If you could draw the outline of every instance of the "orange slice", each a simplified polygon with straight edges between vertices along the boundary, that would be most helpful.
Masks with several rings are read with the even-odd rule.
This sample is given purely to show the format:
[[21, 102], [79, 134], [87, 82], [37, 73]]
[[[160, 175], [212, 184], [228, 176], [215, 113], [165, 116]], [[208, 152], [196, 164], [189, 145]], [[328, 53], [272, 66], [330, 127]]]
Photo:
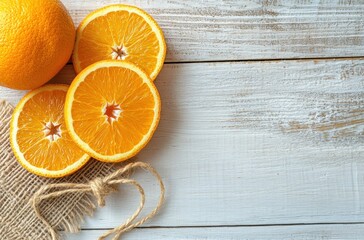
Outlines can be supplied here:
[[118, 4], [108, 6], [95, 11], [89, 14], [81, 23], [77, 30], [75, 47], [73, 57], [74, 70], [78, 73], [89, 65], [102, 60], [125, 60], [133, 63], [145, 71], [153, 81], [162, 68], [166, 54], [166, 43], [162, 31], [154, 19], [144, 11], [136, 7], [127, 5]]
[[24, 168], [33, 173], [41, 176], [55, 178], [66, 176], [76, 171], [86, 164], [90, 157], [81, 150], [72, 140], [66, 128], [64, 118], [64, 105], [68, 88], [68, 85], [55, 84], [44, 86], [25, 95], [14, 110], [10, 126], [10, 140], [13, 151], [18, 161]]
[[161, 103], [158, 91], [148, 75], [135, 65], [131, 63], [113, 60], [107, 60], [93, 64], [81, 72], [72, 83], [67, 94], [65, 108], [65, 115], [66, 125], [73, 140], [87, 153], [98, 160], [108, 162], [119, 162], [130, 158], [138, 153], [148, 142], [151, 138], [159, 122]]

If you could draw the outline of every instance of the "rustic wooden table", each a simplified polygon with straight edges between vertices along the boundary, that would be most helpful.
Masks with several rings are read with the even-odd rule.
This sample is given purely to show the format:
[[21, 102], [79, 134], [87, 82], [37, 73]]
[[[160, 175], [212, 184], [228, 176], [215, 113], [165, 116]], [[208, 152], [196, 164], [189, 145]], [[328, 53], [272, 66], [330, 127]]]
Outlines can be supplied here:
[[[309, 239], [364, 239], [364, 57], [364, 0], [335, 0], [329, 1], [307, 0], [282, 1], [278, 0], [182, 0], [146, 0], [63, 0], [77, 25], [92, 10], [108, 4], [120, 2], [133, 4], [145, 9], [155, 17], [164, 30], [169, 50], [164, 69], [156, 81], [163, 103], [161, 123], [151, 143], [138, 155], [137, 160], [150, 162], [159, 170], [167, 186], [167, 201], [161, 213], [142, 227], [125, 235], [124, 239], [192, 239]], [[98, 210], [93, 219], [88, 219], [79, 235], [68, 235], [71, 240], [95, 240], [103, 231], [119, 224], [138, 206], [138, 194], [123, 186], [120, 193], [109, 196], [106, 208]], [[138, 178], [147, 185], [148, 211], [157, 201], [157, 185], [145, 174], [138, 174]], [[0, 88], [0, 96], [15, 104], [24, 93]], [[53, 81], [68, 82], [75, 76], [69, 64]]]

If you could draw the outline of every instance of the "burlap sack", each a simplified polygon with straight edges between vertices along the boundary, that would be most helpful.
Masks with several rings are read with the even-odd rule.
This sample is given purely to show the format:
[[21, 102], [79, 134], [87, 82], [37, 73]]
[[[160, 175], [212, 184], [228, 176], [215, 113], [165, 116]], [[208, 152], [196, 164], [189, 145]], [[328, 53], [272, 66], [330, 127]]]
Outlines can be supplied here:
[[[48, 230], [45, 226], [34, 213], [29, 200], [38, 189], [45, 184], [65, 182], [78, 183], [86, 183], [95, 178], [105, 176], [115, 171], [115, 166], [110, 164], [101, 163], [93, 160], [79, 172], [69, 177], [56, 180], [39, 177], [28, 172], [21, 167], [16, 160], [12, 152], [9, 142], [9, 123], [13, 109], [11, 105], [3, 101], [0, 104], [0, 240], [47, 240], [52, 239]], [[44, 216], [50, 223], [53, 227], [72, 232], [76, 232], [79, 228], [84, 216], [92, 214], [95, 208], [95, 204], [90, 195], [79, 193], [75, 193], [42, 202], [41, 208]]]

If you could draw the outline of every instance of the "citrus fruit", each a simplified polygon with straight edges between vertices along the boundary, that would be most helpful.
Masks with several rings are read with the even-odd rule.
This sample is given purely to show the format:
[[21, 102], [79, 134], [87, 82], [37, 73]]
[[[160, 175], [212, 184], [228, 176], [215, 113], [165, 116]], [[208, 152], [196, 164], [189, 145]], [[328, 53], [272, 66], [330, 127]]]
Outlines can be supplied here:
[[79, 169], [91, 158], [81, 150], [72, 140], [66, 128], [64, 120], [64, 106], [68, 85], [54, 84], [52, 85], [46, 85], [25, 95], [14, 110], [10, 126], [10, 139], [12, 148], [15, 155], [20, 164], [29, 171], [40, 176], [56, 178], [68, 175]]
[[89, 14], [81, 23], [77, 30], [75, 48], [73, 56], [73, 62], [75, 70], [78, 74], [83, 69], [92, 64], [98, 61], [105, 60], [125, 60], [133, 63], [142, 69], [154, 80], [162, 68], [166, 54], [166, 43], [162, 31], [154, 19], [144, 11], [136, 7], [127, 5], [118, 4], [108, 6], [95, 11]]
[[137, 154], [147, 143], [151, 138], [159, 122], [161, 104], [159, 94], [154, 84], [146, 73], [132, 63], [113, 60], [104, 60], [91, 65], [81, 72], [72, 83], [67, 94], [65, 108], [65, 117], [66, 125], [73, 140], [87, 153], [98, 160], [108, 162], [117, 162], [125, 160]]
[[10, 88], [17, 89], [34, 89], [44, 84], [57, 74], [68, 61], [72, 53], [75, 39], [75, 28], [71, 18], [65, 8], [59, 0], [18, 0], [16, 1], [0, 1], [0, 85]]

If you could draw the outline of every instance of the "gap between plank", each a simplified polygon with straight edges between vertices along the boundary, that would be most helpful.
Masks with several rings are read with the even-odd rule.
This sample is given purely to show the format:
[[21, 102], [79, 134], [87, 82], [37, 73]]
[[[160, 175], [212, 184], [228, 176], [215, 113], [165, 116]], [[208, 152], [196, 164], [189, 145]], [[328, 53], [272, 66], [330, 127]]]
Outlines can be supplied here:
[[[334, 60], [332, 61], [339, 60], [364, 60], [364, 56], [346, 56], [344, 57], [326, 57], [306, 58], [286, 58], [258, 59], [253, 59], [233, 60], [211, 60], [191, 61], [167, 62], [163, 63], [166, 65], [173, 64], [189, 64], [208, 63], [228, 63], [249, 62], [270, 62], [291, 61], [313, 61], [317, 60], [319, 61]], [[72, 62], [68, 62], [67, 65], [72, 65]]]
[[[248, 227], [246, 228], [255, 227], [283, 227], [298, 226], [302, 226], [323, 225], [364, 225], [364, 222], [323, 222], [321, 223], [298, 223], [276, 224], [263, 224], [253, 225], [255, 224], [249, 225], [211, 225], [189, 226], [150, 226], [138, 227], [136, 228], [143, 229], [177, 229], [182, 228], [186, 229], [193, 228], [231, 228]], [[90, 231], [107, 230], [114, 229], [112, 228], [81, 228], [81, 230]]]
[[364, 56], [347, 56], [345, 57], [327, 57], [307, 58], [284, 58], [278, 59], [280, 58], [264, 59], [254, 59], [234, 60], [216, 60], [196, 61], [190, 61], [170, 62], [165, 62], [164, 64], [182, 64], [203, 63], [217, 63], [238, 62], [270, 62], [291, 61], [310, 61], [319, 60], [323, 61], [328, 60], [363, 60]]

